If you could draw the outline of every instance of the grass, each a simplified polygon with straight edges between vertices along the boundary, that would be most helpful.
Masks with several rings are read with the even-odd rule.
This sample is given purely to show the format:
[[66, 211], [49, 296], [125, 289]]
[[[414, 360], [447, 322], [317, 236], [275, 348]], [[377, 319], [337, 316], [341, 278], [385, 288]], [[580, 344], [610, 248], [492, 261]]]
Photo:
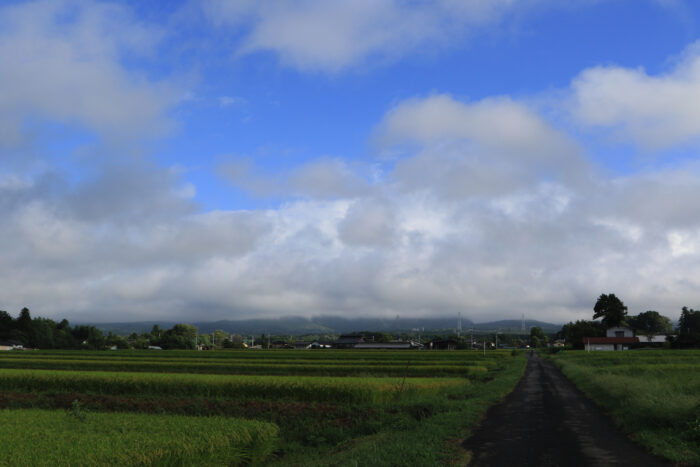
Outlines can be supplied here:
[[150, 372], [228, 374], [344, 376], [401, 376], [405, 375], [418, 377], [447, 376], [468, 376], [475, 377], [486, 372], [488, 368], [496, 366], [501, 354], [497, 352], [485, 359], [479, 352], [460, 352], [447, 355], [443, 352], [383, 352], [351, 351], [283, 351], [247, 352], [233, 351], [197, 352], [164, 352], [142, 351], [92, 352], [43, 351], [39, 352], [17, 352], [0, 355], [0, 368], [47, 369], [123, 372]]
[[[3, 355], [0, 360], [15, 368], [0, 370], [0, 407], [54, 409], [52, 413], [64, 413], [75, 399], [91, 410], [90, 416], [132, 414], [159, 419], [165, 414], [181, 414], [181, 425], [192, 419], [247, 419], [270, 424], [279, 428], [275, 453], [264, 462], [282, 465], [391, 465], [451, 463], [464, 462], [468, 456], [459, 443], [490, 406], [511, 391], [524, 371], [525, 358], [494, 350], [485, 356], [477, 352], [450, 352], [352, 351], [189, 352], [28, 352]], [[304, 376], [305, 369], [312, 366], [360, 370], [363, 376]], [[271, 366], [283, 374], [217, 374], [221, 367], [255, 367], [268, 371]], [[459, 369], [458, 377], [446, 370], [428, 377], [415, 377], [426, 369]], [[167, 462], [149, 458], [151, 463], [182, 464], [174, 453]], [[33, 369], [38, 364], [54, 368], [62, 366], [91, 370]], [[386, 376], [387, 367], [396, 370], [390, 378]], [[180, 372], [162, 371], [180, 365]], [[144, 452], [159, 448], [149, 445]], [[112, 371], [97, 370], [104, 365]], [[132, 430], [143, 433], [147, 427]], [[148, 371], [154, 365], [158, 371]], [[226, 447], [212, 449], [226, 451]]]
[[[289, 459], [282, 459], [278, 464], [283, 465], [355, 466], [363, 465], [401, 466], [408, 465], [467, 465], [471, 453], [467, 453], [460, 444], [478, 424], [490, 406], [499, 402], [512, 391], [524, 372], [526, 361], [521, 357], [509, 361], [501, 367], [490, 381], [465, 387], [453, 392], [446, 399], [426, 401], [425, 406], [415, 403], [404, 408], [403, 412], [412, 415], [390, 427], [372, 435], [354, 439], [331, 450], [327, 456], [304, 456], [292, 463]], [[433, 410], [419, 412], [429, 405]]]
[[700, 352], [688, 350], [657, 350], [653, 351], [603, 352], [568, 352], [551, 357], [555, 364], [584, 392], [610, 414], [622, 429], [653, 452], [681, 465], [700, 465]]
[[275, 450], [277, 443], [278, 427], [269, 423], [220, 417], [190, 417], [163, 415], [86, 413], [78, 406], [69, 411], [19, 410], [0, 410], [0, 448], [4, 465], [44, 465], [48, 466], [79, 465], [135, 466], [166, 465], [227, 465], [260, 464]]
[[444, 387], [470, 383], [468, 379], [452, 378], [352, 378], [293, 376], [210, 375], [190, 374], [88, 372], [48, 370], [23, 370], [11, 369], [0, 372], [0, 387], [7, 391], [38, 392], [80, 392], [90, 394], [155, 396], [165, 397], [246, 398], [264, 399], [353, 403], [364, 402], [376, 403], [392, 399], [399, 390], [407, 393], [433, 391]]

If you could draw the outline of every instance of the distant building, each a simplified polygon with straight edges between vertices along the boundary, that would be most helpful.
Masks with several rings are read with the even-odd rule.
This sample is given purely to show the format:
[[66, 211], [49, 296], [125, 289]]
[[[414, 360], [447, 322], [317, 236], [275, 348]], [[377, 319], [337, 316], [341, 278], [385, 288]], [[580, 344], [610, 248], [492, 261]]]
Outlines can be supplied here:
[[342, 335], [332, 344], [336, 348], [354, 348], [358, 344], [364, 343], [365, 339], [359, 335], [349, 334], [347, 335]]
[[6, 340], [0, 342], [0, 351], [19, 350], [23, 350], [23, 345], [20, 341], [14, 340]]
[[643, 335], [641, 336], [637, 336], [639, 339], [641, 343], [662, 344], [666, 342], [668, 336], [664, 334], [661, 334], [657, 335], [653, 335], [649, 336]]
[[611, 327], [606, 332], [606, 337], [584, 337], [583, 339], [584, 349], [588, 351], [606, 351], [629, 350], [631, 345], [639, 343], [639, 339], [635, 337], [632, 329], [625, 327]]
[[313, 341], [310, 348], [313, 349], [329, 349], [333, 347], [333, 343], [329, 341], [323, 340], [316, 340], [318, 341]]
[[634, 333], [633, 330], [627, 327], [623, 327], [612, 327], [607, 329], [606, 333], [606, 337], [634, 337]]
[[359, 343], [354, 346], [355, 349], [362, 349], [366, 350], [373, 349], [400, 350], [405, 350], [418, 349], [423, 347], [423, 345], [415, 341], [409, 341], [407, 342], [386, 342], [382, 343], [378, 342], [369, 342]]
[[432, 350], [455, 350], [457, 347], [457, 341], [453, 339], [433, 339], [428, 344], [428, 348]]

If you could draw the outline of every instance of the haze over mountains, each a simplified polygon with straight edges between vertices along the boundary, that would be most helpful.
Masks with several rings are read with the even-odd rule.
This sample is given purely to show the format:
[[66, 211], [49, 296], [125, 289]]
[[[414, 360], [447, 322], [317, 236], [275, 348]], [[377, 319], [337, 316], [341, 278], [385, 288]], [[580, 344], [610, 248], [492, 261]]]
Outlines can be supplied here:
[[[215, 330], [223, 330], [230, 333], [245, 335], [271, 334], [276, 335], [333, 334], [365, 331], [392, 332], [404, 332], [416, 330], [423, 332], [437, 332], [454, 331], [458, 325], [457, 317], [405, 318], [398, 316], [392, 319], [363, 317], [351, 319], [333, 316], [316, 316], [311, 318], [301, 317], [286, 317], [274, 319], [224, 320], [209, 322], [191, 322], [201, 333], [209, 333]], [[150, 331], [155, 323], [162, 328], [170, 328], [177, 322], [163, 321], [145, 321], [141, 322], [117, 323], [91, 323], [104, 332], [110, 332], [125, 335]], [[467, 333], [472, 329], [476, 332], [492, 332], [517, 333], [521, 332], [522, 320], [503, 320], [479, 323], [475, 323], [468, 319], [462, 317], [462, 332]], [[533, 326], [539, 326], [546, 332], [558, 332], [563, 325], [525, 319], [526, 333]]]

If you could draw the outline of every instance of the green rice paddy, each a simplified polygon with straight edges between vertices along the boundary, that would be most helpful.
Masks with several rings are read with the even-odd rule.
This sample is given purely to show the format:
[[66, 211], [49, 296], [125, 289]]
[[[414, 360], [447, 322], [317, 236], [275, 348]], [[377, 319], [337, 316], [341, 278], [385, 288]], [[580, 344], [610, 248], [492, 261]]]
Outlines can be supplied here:
[[61, 351], [11, 352], [0, 355], [0, 420], [3, 452], [8, 452], [6, 465], [227, 465], [250, 464], [308, 465], [402, 465], [419, 463], [462, 462], [466, 454], [458, 443], [479, 420], [487, 408], [510, 392], [524, 370], [525, 358], [508, 352], [444, 351], [275, 351], [123, 351], [109, 352]]

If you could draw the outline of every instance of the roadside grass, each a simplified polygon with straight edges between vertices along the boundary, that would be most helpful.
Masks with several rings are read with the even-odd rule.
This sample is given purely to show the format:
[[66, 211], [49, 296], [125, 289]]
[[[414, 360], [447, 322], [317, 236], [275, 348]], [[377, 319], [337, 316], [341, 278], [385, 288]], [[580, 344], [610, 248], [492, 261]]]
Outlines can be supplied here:
[[608, 412], [624, 431], [651, 451], [681, 465], [700, 465], [700, 351], [659, 350], [639, 352], [577, 352], [573, 351], [551, 356], [552, 361], [585, 393]]

